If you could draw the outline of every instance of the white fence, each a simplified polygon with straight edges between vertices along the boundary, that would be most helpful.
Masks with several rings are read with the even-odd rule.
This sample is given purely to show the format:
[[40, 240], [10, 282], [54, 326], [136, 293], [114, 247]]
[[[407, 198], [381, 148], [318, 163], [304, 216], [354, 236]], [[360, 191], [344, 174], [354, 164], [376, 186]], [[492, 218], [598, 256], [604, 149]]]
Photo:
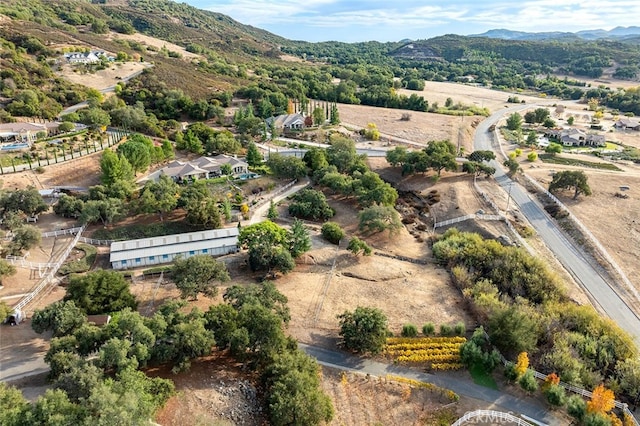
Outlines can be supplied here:
[[269, 194], [269, 197], [266, 198], [258, 202], [254, 205], [251, 207], [255, 210], [256, 210], [260, 207], [273, 199], [279, 194], [287, 190], [297, 183], [297, 179], [292, 181], [284, 186]]
[[626, 290], [635, 298], [635, 302], [629, 305], [634, 306], [640, 303], [640, 295], [634, 286], [623, 271], [598, 240], [580, 221], [574, 214], [569, 211], [563, 203], [546, 189], [538, 182], [525, 174], [525, 179], [550, 198], [555, 203], [566, 211], [568, 216], [579, 229], [591, 242], [600, 256], [608, 262], [626, 286]]
[[490, 410], [475, 410], [477, 411], [468, 412], [462, 417], [452, 424], [452, 426], [460, 426], [468, 422], [492, 424], [513, 424], [525, 426], [534, 426], [533, 424], [526, 421], [509, 413]]
[[[561, 381], [557, 384], [565, 389], [569, 391], [590, 399], [592, 397], [593, 393], [589, 391], [567, 383]], [[621, 409], [625, 415], [628, 415], [632, 420], [636, 426], [640, 426], [633, 414], [629, 409], [627, 404], [616, 400], [614, 402], [615, 407]], [[533, 373], [534, 377], [544, 381], [548, 376], [535, 370], [531, 369]], [[505, 358], [502, 354], [500, 354], [501, 362], [506, 366], [512, 363]], [[485, 331], [485, 338], [488, 339], [488, 335]]]
[[36, 298], [40, 292], [50, 284], [55, 281], [55, 275], [60, 267], [77, 243], [81, 235], [85, 228], [83, 225], [77, 233], [75, 238], [69, 245], [63, 254], [58, 259], [54, 265], [45, 276], [31, 292], [17, 303], [14, 307], [15, 310], [22, 310], [25, 306]]
[[99, 246], [110, 246], [113, 241], [114, 243], [114, 240], [100, 240], [89, 238], [81, 237], [80, 236], [79, 241], [87, 244]]
[[76, 228], [72, 228], [59, 230], [44, 232], [41, 234], [42, 238], [48, 238], [61, 236], [66, 235], [76, 234], [82, 230], [82, 227], [74, 227]]
[[[530, 254], [535, 256], [535, 252], [515, 228], [512, 224], [507, 217], [503, 217], [504, 222], [509, 229], [513, 236], [517, 239], [521, 246], [525, 248]], [[491, 207], [496, 211], [500, 211], [500, 210], [493, 200], [483, 191], [480, 188], [477, 184], [476, 180], [474, 178], [473, 184], [474, 188]]]

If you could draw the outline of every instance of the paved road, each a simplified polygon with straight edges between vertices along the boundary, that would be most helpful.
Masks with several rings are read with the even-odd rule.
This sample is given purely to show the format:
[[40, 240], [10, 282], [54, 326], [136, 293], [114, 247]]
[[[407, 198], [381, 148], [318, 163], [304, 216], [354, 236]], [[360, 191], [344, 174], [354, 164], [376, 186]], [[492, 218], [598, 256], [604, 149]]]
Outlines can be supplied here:
[[[495, 161], [491, 165], [496, 168], [495, 180], [510, 193], [512, 202], [528, 220], [545, 243], [553, 252], [564, 267], [591, 296], [594, 301], [599, 304], [603, 311], [636, 339], [636, 344], [640, 344], [640, 319], [627, 305], [583, 255], [581, 250], [565, 237], [554, 221], [523, 187], [511, 180], [505, 173], [502, 165]], [[527, 107], [518, 106], [499, 111], [481, 123], [477, 128], [474, 141], [474, 149], [493, 150], [490, 137], [489, 126], [494, 124], [504, 116]]]
[[420, 372], [411, 368], [383, 363], [364, 358], [349, 355], [345, 353], [303, 344], [299, 344], [300, 348], [317, 359], [319, 364], [344, 370], [359, 372], [376, 376], [383, 377], [389, 374], [431, 383], [444, 388], [452, 390], [460, 395], [473, 398], [487, 402], [488, 408], [503, 411], [508, 411], [515, 415], [522, 414], [542, 422], [552, 425], [561, 423], [547, 405], [533, 398], [519, 398], [502, 392], [477, 385], [468, 380], [456, 378], [448, 374], [437, 375]]

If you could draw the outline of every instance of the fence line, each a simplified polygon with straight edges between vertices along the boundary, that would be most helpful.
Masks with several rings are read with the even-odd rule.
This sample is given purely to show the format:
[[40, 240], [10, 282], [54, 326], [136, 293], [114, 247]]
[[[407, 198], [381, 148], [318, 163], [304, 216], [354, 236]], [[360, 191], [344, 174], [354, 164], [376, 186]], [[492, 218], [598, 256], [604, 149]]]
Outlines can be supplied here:
[[504, 421], [508, 421], [516, 424], [520, 426], [534, 426], [533, 424], [526, 421], [509, 413], [491, 410], [478, 410], [466, 413], [455, 422], [451, 426], [460, 426], [471, 420], [476, 420], [480, 422], [492, 424], [501, 423]]
[[[509, 230], [512, 234], [518, 241], [520, 245], [524, 247], [531, 255], [535, 255], [535, 252], [515, 228], [506, 216], [502, 216], [505, 223]], [[482, 197], [494, 210], [499, 212], [500, 210], [493, 200], [477, 185], [476, 179], [474, 179], [473, 184], [474, 188]]]
[[41, 234], [42, 238], [47, 238], [60, 236], [65, 235], [75, 234], [79, 232], [82, 228], [83, 227], [74, 227], [76, 228], [72, 228], [59, 230], [44, 232]]
[[55, 275], [60, 267], [77, 243], [85, 227], [83, 226], [77, 234], [73, 241], [69, 245], [63, 254], [59, 258], [55, 264], [35, 288], [26, 296], [17, 303], [14, 307], [15, 310], [22, 310], [29, 303], [36, 298], [39, 293], [46, 287], [55, 280]]
[[260, 207], [273, 199], [279, 194], [285, 191], [297, 183], [297, 179], [294, 179], [294, 180], [282, 187], [278, 189], [274, 192], [269, 194], [269, 197], [262, 200], [256, 203], [255, 205], [251, 206], [254, 210], [254, 211], [258, 209]]
[[113, 241], [114, 243], [114, 240], [99, 240], [90, 238], [80, 237], [78, 241], [92, 245], [103, 246], [110, 246]]
[[[593, 393], [589, 391], [567, 383], [561, 381], [557, 384], [565, 389], [569, 391], [574, 393], [579, 394], [584, 397], [591, 398]], [[617, 400], [614, 400], [615, 407], [621, 409], [623, 413], [629, 416], [633, 421], [636, 426], [640, 426], [640, 425], [628, 407], [628, 404], [621, 402]], [[533, 372], [533, 376], [544, 381], [548, 375], [539, 372], [533, 369], [529, 368]], [[513, 363], [505, 358], [500, 352], [498, 352], [502, 363], [506, 367]], [[485, 339], [489, 340], [489, 334], [485, 331], [484, 333]]]
[[[32, 170], [35, 168], [56, 164], [75, 159], [98, 152], [115, 145], [120, 142], [122, 138], [130, 133], [124, 130], [113, 128], [107, 132], [107, 139], [106, 144], [101, 140], [97, 142], [85, 143], [83, 148], [81, 148], [76, 151], [72, 149], [67, 152], [63, 150], [63, 154], [59, 155], [55, 149], [52, 153], [45, 150], [45, 159], [38, 158], [35, 160], [30, 160], [26, 163], [22, 163], [16, 164], [13, 159], [11, 165], [0, 166], [0, 174], [18, 173], [27, 170]], [[64, 139], [65, 135], [60, 135], [60, 139]]]
[[609, 254], [599, 241], [582, 223], [559, 199], [552, 194], [534, 179], [525, 174], [524, 176], [527, 181], [535, 186], [539, 190], [543, 192], [547, 196], [555, 203], [566, 211], [569, 217], [572, 221], [579, 229], [590, 241], [595, 247], [599, 255], [606, 260], [619, 276], [627, 288], [625, 289], [628, 291], [635, 297], [637, 303], [640, 303], [640, 295], [621, 268]]

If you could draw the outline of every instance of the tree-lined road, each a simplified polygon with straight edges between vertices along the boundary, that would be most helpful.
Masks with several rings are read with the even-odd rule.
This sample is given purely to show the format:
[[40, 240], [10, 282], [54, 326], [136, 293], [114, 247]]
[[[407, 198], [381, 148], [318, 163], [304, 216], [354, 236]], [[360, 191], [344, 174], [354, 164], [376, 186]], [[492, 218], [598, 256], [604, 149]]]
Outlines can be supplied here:
[[[547, 246], [555, 255], [568, 272], [575, 278], [590, 295], [603, 311], [634, 338], [636, 343], [640, 345], [640, 319], [599, 273], [595, 267], [586, 259], [581, 249], [566, 238], [555, 222], [533, 198], [527, 191], [508, 177], [501, 166], [497, 161], [493, 161], [492, 166], [496, 168], [495, 178], [498, 184], [510, 192], [511, 201], [518, 206], [520, 211], [532, 225]], [[480, 123], [476, 131], [474, 139], [474, 150], [494, 150], [491, 141], [489, 127], [497, 122], [506, 115], [526, 107], [519, 106], [499, 111]]]

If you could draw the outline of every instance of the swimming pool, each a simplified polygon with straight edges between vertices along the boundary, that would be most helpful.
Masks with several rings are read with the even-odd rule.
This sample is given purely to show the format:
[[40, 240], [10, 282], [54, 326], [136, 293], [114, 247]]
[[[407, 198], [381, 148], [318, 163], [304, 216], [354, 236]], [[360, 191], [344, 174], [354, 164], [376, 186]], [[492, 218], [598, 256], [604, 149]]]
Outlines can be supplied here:
[[13, 144], [9, 144], [0, 146], [0, 150], [7, 151], [17, 150], [29, 148], [29, 144], [25, 143], [15, 143]]

